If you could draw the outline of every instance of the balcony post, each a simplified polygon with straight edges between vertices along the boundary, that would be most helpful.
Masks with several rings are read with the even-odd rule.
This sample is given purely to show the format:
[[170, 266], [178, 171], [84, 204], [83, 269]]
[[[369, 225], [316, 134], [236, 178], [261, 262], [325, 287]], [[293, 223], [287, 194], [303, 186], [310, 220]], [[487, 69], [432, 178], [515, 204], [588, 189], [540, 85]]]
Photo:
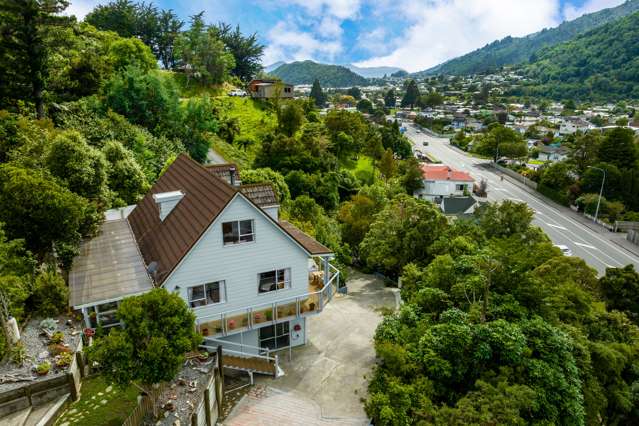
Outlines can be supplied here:
[[[324, 275], [323, 273], [324, 288], [329, 283], [330, 279], [330, 270], [329, 261], [328, 257], [323, 257], [322, 259]], [[331, 290], [330, 288], [326, 291], [329, 291], [327, 295], [330, 300], [331, 296]]]

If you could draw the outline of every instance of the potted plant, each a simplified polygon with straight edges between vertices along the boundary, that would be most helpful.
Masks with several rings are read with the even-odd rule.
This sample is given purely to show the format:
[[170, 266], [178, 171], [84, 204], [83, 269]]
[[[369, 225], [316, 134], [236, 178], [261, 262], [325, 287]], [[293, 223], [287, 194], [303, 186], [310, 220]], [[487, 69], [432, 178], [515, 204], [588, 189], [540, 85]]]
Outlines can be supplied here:
[[207, 327], [203, 327], [205, 328], [202, 328], [202, 335], [205, 336], [209, 336], [209, 329]]
[[47, 375], [51, 368], [51, 364], [49, 361], [45, 360], [36, 366], [36, 373], [40, 376], [42, 376]]
[[312, 301], [309, 305], [309, 309], [310, 311], [314, 311], [315, 309], [315, 303], [313, 302]]
[[260, 323], [264, 320], [263, 319], [262, 313], [258, 313], [260, 312], [256, 313], [255, 312], [254, 318], [256, 323]]
[[72, 360], [72, 354], [70, 353], [66, 353], [66, 352], [60, 354], [56, 356], [54, 360], [56, 367], [61, 368], [65, 368], [69, 366], [71, 364]]
[[265, 316], [267, 321], [271, 321], [273, 316], [272, 311], [270, 310], [268, 311], [266, 311]]
[[229, 329], [234, 329], [236, 325], [235, 320], [231, 319], [232, 320], [228, 320], [227, 324]]
[[64, 333], [60, 331], [55, 331], [50, 338], [50, 342], [54, 344], [60, 344], [64, 342]]

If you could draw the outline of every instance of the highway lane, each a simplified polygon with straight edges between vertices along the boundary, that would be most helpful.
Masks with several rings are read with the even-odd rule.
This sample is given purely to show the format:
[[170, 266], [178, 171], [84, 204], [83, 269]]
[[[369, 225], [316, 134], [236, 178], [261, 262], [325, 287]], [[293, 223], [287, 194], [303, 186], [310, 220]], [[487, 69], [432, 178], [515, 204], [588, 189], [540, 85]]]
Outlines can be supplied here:
[[[483, 159], [479, 159], [462, 153], [450, 147], [447, 139], [438, 138], [420, 131], [410, 123], [403, 123], [407, 130], [405, 134], [412, 141], [415, 150], [426, 152], [453, 168], [470, 173], [478, 182], [484, 178], [488, 183], [488, 201], [501, 201], [507, 199], [520, 202], [524, 202], [535, 211], [533, 223], [543, 229], [555, 244], [567, 245], [572, 250], [573, 255], [581, 257], [602, 275], [607, 267], [621, 267], [631, 263], [639, 270], [639, 257], [633, 255], [615, 244], [605, 237], [574, 219], [569, 213], [549, 204], [537, 194], [529, 191], [505, 179], [501, 181], [500, 174], [488, 166], [489, 162]], [[423, 142], [428, 142], [428, 146], [423, 146]]]

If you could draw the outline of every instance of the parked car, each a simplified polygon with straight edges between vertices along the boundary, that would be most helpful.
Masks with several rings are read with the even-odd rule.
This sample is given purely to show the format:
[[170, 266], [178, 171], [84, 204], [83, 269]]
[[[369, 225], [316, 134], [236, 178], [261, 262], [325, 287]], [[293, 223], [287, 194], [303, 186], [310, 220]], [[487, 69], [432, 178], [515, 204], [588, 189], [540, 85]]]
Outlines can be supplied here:
[[246, 91], [239, 89], [232, 89], [228, 94], [228, 96], [235, 97], [243, 97], [247, 95]]
[[421, 144], [424, 146], [428, 146], [429, 144], [429, 142], [427, 141], [425, 141]]
[[564, 245], [554, 245], [554, 247], [556, 247], [560, 249], [563, 255], [568, 256], [573, 256], [573, 254], [571, 250], [568, 246]]

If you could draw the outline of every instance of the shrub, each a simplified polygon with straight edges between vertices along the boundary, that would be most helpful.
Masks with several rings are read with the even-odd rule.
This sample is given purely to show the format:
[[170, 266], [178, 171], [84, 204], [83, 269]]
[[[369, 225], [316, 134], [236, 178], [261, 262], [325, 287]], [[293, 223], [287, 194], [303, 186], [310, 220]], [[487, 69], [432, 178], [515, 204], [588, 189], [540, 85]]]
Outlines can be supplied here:
[[25, 346], [22, 342], [18, 342], [10, 349], [10, 353], [11, 361], [18, 366], [22, 366], [28, 357]]
[[71, 353], [72, 351], [73, 350], [68, 347], [61, 344], [55, 344], [53, 343], [48, 346], [49, 353], [54, 356], [59, 355], [63, 353]]
[[68, 289], [62, 277], [52, 268], [47, 268], [36, 277], [33, 295], [34, 305], [34, 309], [42, 315], [53, 316], [61, 313], [67, 308], [68, 298]]

